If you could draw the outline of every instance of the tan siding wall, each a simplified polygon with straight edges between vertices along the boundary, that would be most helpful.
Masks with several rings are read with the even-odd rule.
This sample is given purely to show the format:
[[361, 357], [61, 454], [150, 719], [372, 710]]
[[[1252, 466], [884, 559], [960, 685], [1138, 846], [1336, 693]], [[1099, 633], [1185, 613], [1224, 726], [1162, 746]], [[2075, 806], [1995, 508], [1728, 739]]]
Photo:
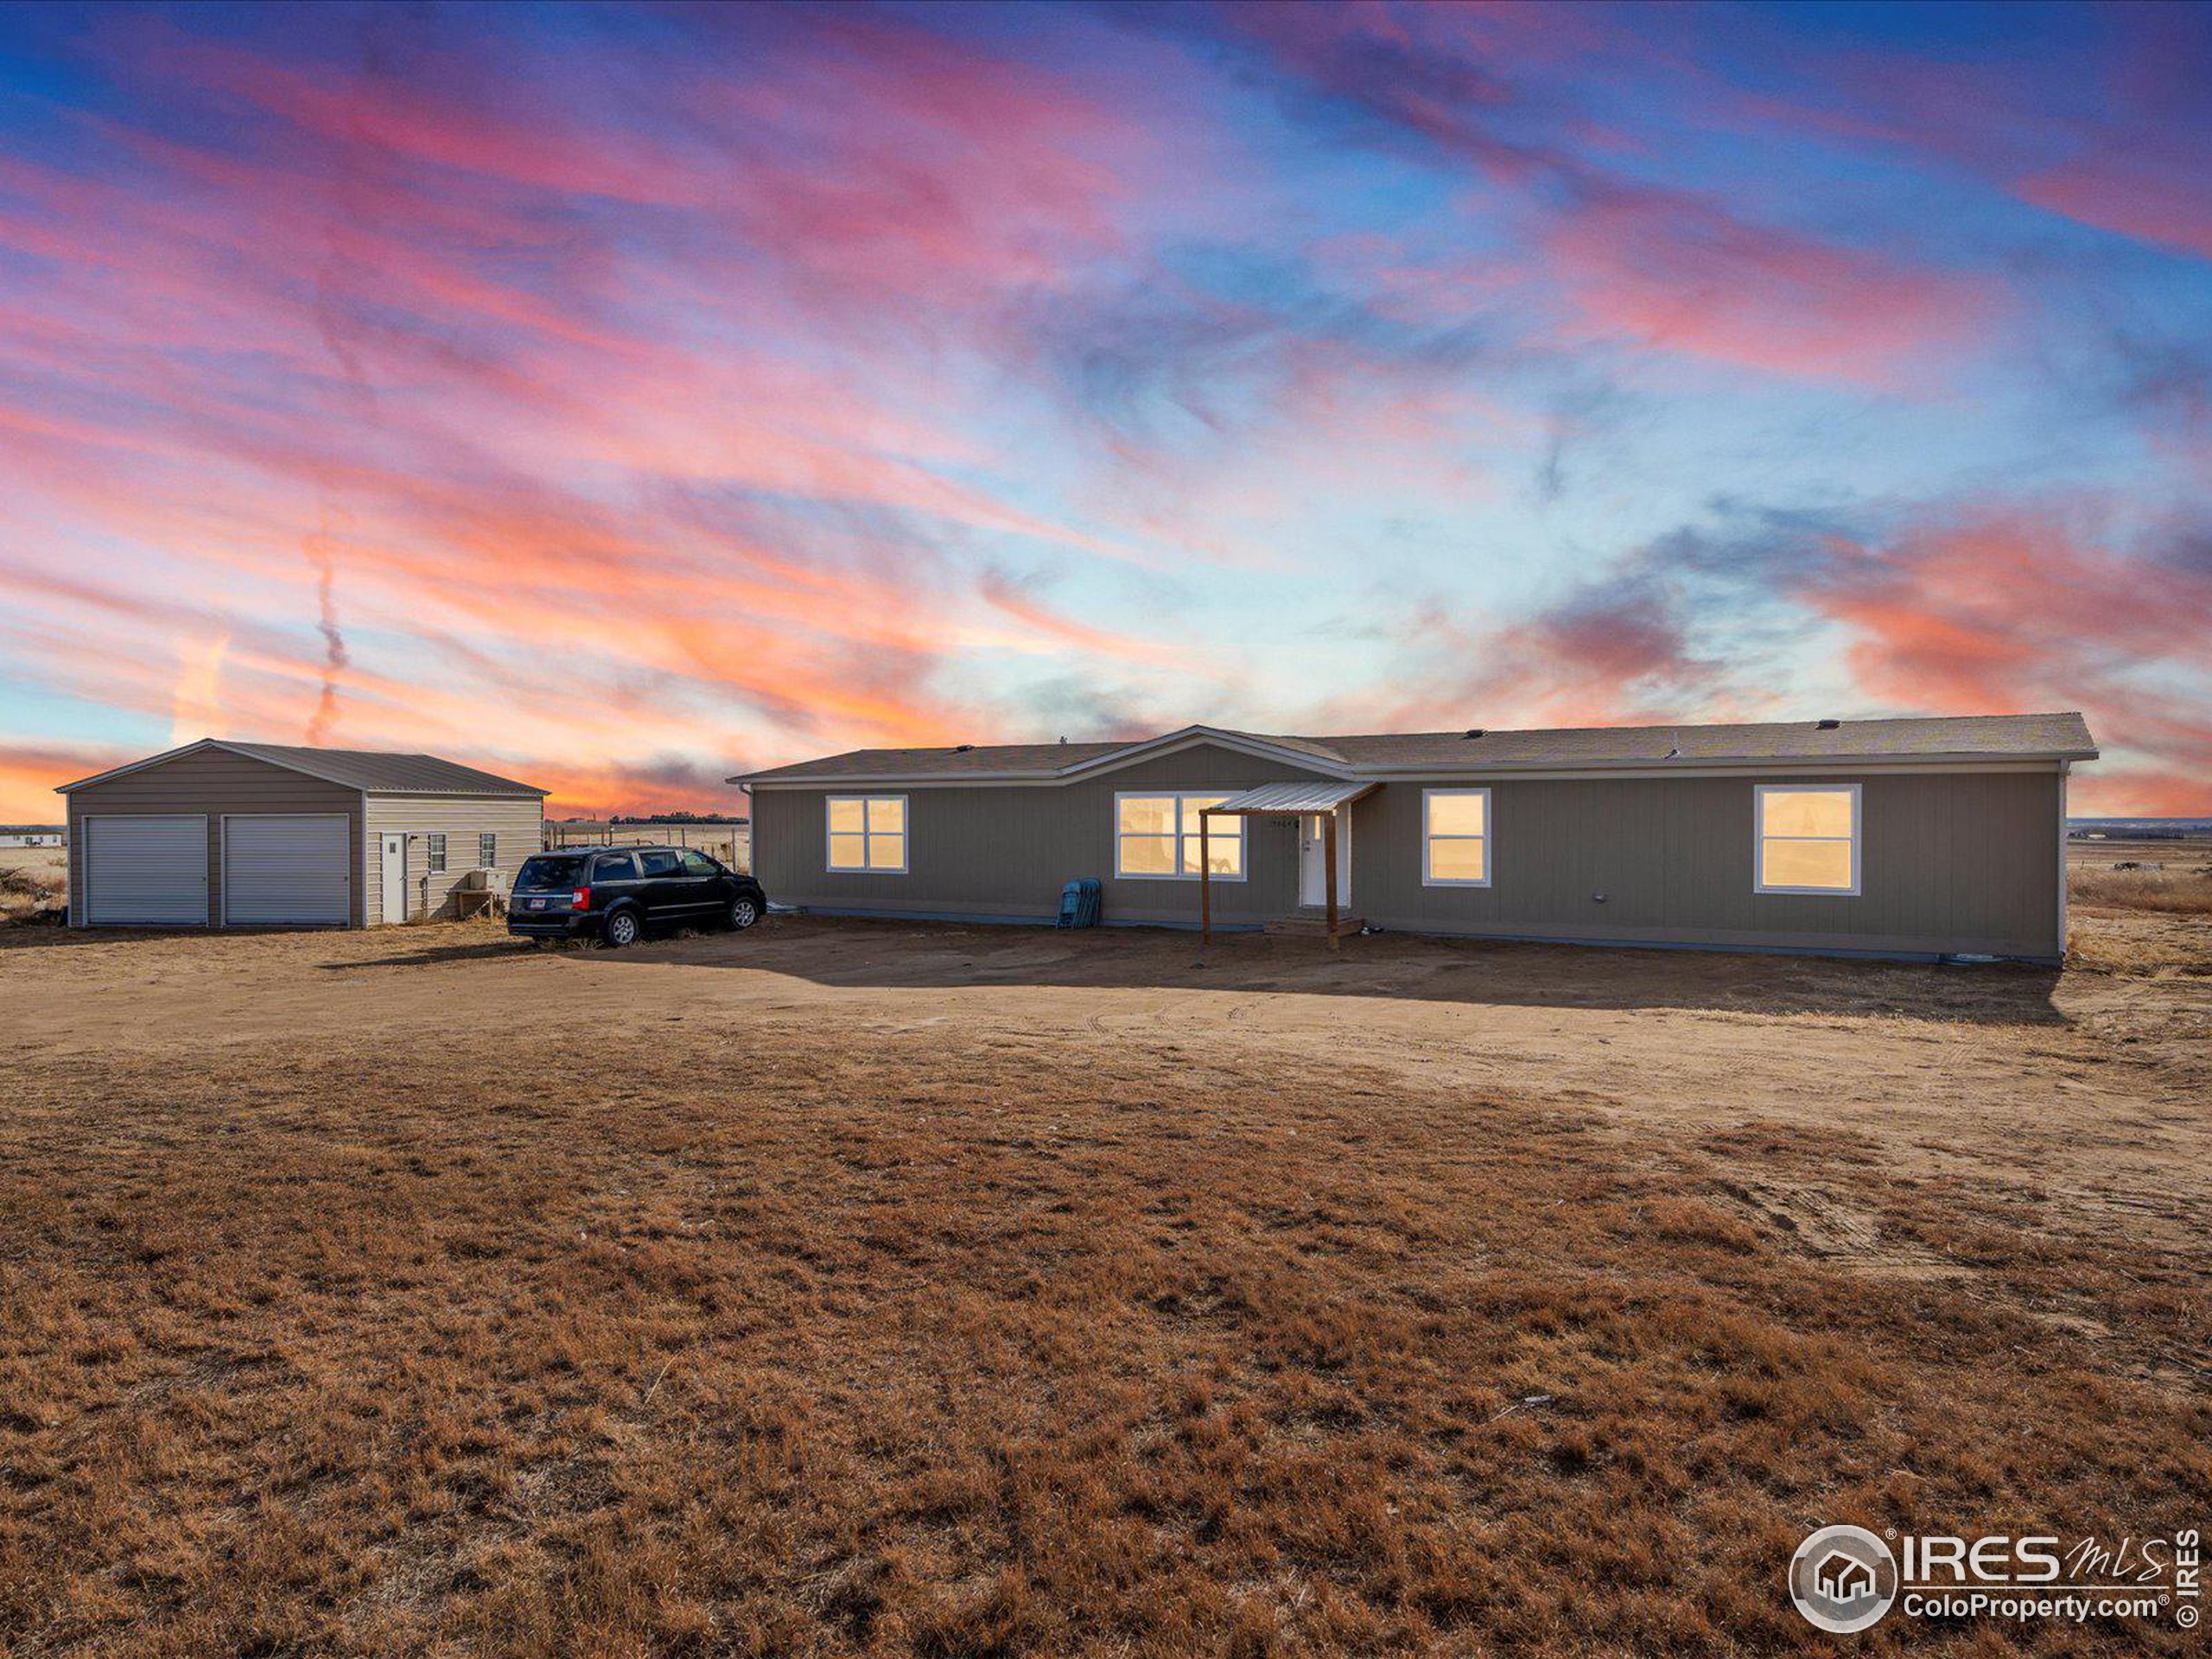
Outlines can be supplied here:
[[[372, 795], [368, 798], [363, 890], [366, 896], [366, 913], [375, 923], [383, 920], [381, 838], [386, 833], [404, 833], [408, 840], [409, 919], [451, 913], [453, 892], [478, 864], [478, 835], [488, 831], [497, 836], [497, 865], [510, 887], [523, 861], [542, 849], [542, 804], [538, 799], [421, 796]], [[425, 835], [439, 831], [448, 836], [448, 868], [443, 874], [429, 874]]]
[[[1040, 787], [765, 789], [754, 791], [753, 811], [755, 870], [772, 901], [829, 908], [1046, 918], [1057, 914], [1060, 887], [1070, 879], [1095, 876], [1103, 883], [1103, 915], [1109, 921], [1197, 921], [1200, 906], [1197, 881], [1122, 880], [1114, 877], [1114, 795], [1151, 788], [1233, 790], [1315, 775], [1282, 764], [1208, 746], [1150, 761], [1082, 783]], [[824, 800], [832, 793], [899, 793], [908, 797], [911, 829], [908, 874], [828, 874]], [[1253, 820], [1248, 833], [1248, 880], [1213, 884], [1217, 917], [1227, 922], [1258, 920], [1282, 914], [1295, 900], [1297, 842], [1291, 820]]]
[[[69, 918], [73, 925], [82, 925], [84, 817], [105, 815], [205, 814], [209, 821], [209, 925], [219, 925], [221, 914], [220, 817], [226, 813], [339, 813], [348, 817], [353, 873], [359, 871], [362, 831], [359, 792], [243, 756], [219, 751], [200, 751], [69, 794]], [[352, 914], [357, 925], [361, 917], [361, 886], [357, 874], [350, 880]]]
[[1353, 808], [1352, 883], [1358, 913], [1382, 925], [1413, 931], [1653, 942], [2056, 957], [2061, 804], [2056, 773], [1841, 773], [1767, 781], [1859, 782], [1863, 789], [1862, 894], [1857, 897], [1759, 894], [1753, 892], [1753, 778], [1631, 780], [1437, 779], [1436, 788], [1487, 782], [1493, 792], [1492, 886], [1487, 888], [1426, 887], [1421, 884], [1421, 784], [1394, 784]]
[[[1492, 790], [1494, 884], [1489, 888], [1431, 888], [1421, 885], [1421, 783], [1393, 783], [1351, 808], [1351, 912], [1403, 931], [1830, 950], [2056, 957], [2061, 797], [2056, 773], [1834, 773], [1819, 779], [1862, 785], [1862, 894], [1856, 897], [1759, 895], [1752, 886], [1753, 778], [1595, 780], [1437, 779], [1439, 788], [1486, 784]], [[753, 799], [757, 865], [770, 897], [779, 902], [895, 912], [1049, 918], [1066, 879], [1099, 875], [1109, 921], [1196, 920], [1197, 884], [1117, 880], [1113, 877], [1112, 795], [1143, 787], [1238, 787], [1304, 775], [1291, 767], [1207, 748], [1065, 787], [887, 788], [909, 798], [912, 836], [908, 875], [827, 874], [823, 800], [831, 790], [758, 790]], [[1289, 819], [1257, 819], [1249, 829], [1249, 881], [1216, 886], [1217, 916], [1231, 923], [1285, 916], [1296, 906], [1297, 831]]]

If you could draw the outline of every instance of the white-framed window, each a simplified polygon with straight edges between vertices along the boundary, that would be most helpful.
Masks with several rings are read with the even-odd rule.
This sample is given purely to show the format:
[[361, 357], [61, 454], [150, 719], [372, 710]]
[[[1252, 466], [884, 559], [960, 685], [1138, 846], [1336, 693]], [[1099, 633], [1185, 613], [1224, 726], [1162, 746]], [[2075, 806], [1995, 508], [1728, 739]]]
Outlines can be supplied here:
[[1859, 785], [1761, 784], [1754, 786], [1755, 892], [1761, 893], [1858, 896], [1861, 890], [1861, 803]]
[[[1200, 873], [1200, 810], [1229, 798], [1230, 791], [1118, 791], [1115, 798], [1116, 876], [1120, 879], [1185, 880], [1198, 879]], [[1208, 823], [1206, 836], [1213, 880], [1245, 880], [1245, 820], [1240, 817], [1216, 817]]]
[[908, 870], [908, 801], [905, 795], [832, 796], [826, 800], [827, 868], [834, 873], [906, 874]]
[[1482, 787], [1460, 789], [1425, 789], [1422, 792], [1423, 835], [1422, 877], [1423, 886], [1484, 887], [1492, 885], [1491, 789]]
[[442, 832], [429, 832], [425, 835], [426, 850], [426, 868], [430, 873], [445, 873], [448, 868], [447, 835]]
[[498, 863], [497, 850], [497, 837], [495, 832], [480, 832], [479, 836], [478, 866], [484, 868], [495, 868]]

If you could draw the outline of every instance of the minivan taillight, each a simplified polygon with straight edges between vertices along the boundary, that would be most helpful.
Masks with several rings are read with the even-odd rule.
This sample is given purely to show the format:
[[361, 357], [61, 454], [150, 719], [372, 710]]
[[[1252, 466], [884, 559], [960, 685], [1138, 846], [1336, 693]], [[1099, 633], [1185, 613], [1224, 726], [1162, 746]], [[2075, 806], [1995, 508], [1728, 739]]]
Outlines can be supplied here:
[[591, 897], [591, 888], [588, 886], [575, 890], [570, 896], [570, 902], [573, 908], [580, 910], [588, 909]]

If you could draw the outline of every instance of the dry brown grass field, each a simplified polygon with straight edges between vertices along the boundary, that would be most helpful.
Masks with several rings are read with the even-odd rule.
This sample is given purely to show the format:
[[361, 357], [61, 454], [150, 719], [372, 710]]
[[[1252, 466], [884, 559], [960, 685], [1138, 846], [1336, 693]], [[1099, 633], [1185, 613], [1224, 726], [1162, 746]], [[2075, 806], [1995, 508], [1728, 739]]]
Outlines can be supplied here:
[[2142, 1536], [2202, 1522], [2212, 1476], [2206, 1273], [2212, 1262], [2212, 918], [2082, 902], [2066, 973], [1360, 938], [1332, 959], [1314, 942], [1114, 931], [1082, 934], [775, 919], [749, 934], [539, 953], [467, 924], [334, 935], [121, 938], [20, 929], [0, 937], [0, 1649], [14, 1655], [1376, 1654], [2194, 1650], [2168, 1627], [1883, 1624], [1846, 1645], [1799, 1622], [1782, 1586], [1789, 1554], [1815, 1524]]
[[0, 848], [0, 926], [35, 924], [55, 918], [63, 910], [67, 881], [66, 849], [56, 848]]
[[2069, 842], [2069, 894], [2075, 905], [2212, 916], [2212, 839]]

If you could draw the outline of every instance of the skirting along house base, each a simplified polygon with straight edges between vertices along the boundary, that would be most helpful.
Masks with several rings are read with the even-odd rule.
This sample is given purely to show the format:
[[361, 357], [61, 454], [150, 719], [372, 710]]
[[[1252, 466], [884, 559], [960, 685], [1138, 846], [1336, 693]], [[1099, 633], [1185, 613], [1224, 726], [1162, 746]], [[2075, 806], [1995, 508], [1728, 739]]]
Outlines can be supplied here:
[[1107, 922], [1243, 929], [1307, 917], [1332, 940], [1353, 917], [1393, 930], [1484, 938], [1899, 957], [1985, 956], [2054, 962], [2064, 954], [2064, 803], [2069, 767], [2098, 753], [2079, 714], [1287, 738], [1197, 726], [1142, 741], [861, 751], [732, 778], [752, 792], [755, 871], [778, 901], [860, 916], [1051, 923], [1066, 880], [1098, 876]]
[[207, 740], [62, 786], [68, 813], [70, 925], [150, 927], [360, 926], [442, 914], [452, 906], [454, 890], [474, 880], [509, 885], [523, 861], [541, 849], [543, 791], [431, 756], [314, 748]]

